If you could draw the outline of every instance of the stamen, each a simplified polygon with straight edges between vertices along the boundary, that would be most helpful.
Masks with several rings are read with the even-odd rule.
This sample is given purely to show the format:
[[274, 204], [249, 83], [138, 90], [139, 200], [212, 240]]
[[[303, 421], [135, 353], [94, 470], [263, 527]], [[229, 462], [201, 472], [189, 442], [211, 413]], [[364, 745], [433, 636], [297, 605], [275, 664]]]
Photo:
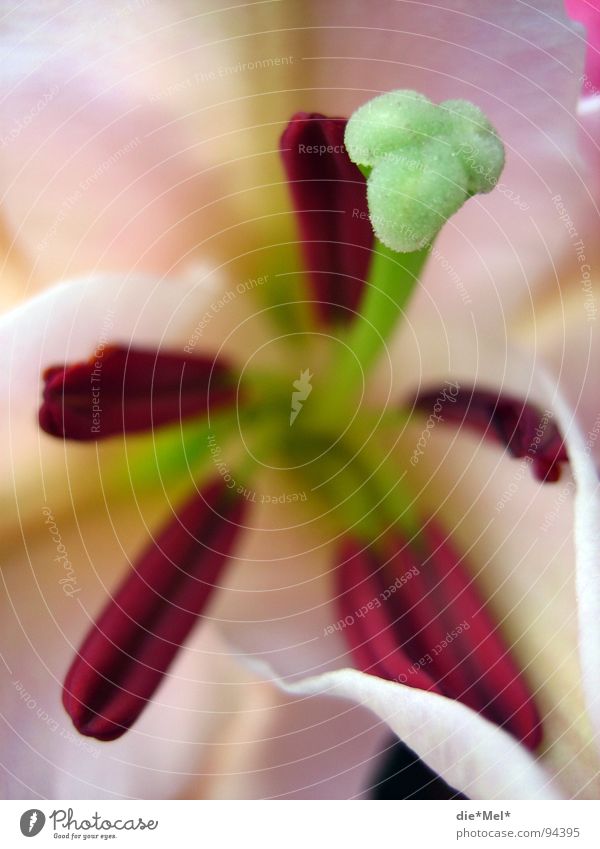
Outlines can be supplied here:
[[463, 425], [505, 446], [514, 458], [525, 458], [531, 465], [534, 476], [540, 481], [555, 482], [560, 478], [560, 464], [569, 461], [562, 436], [549, 411], [544, 412], [532, 403], [496, 392], [470, 387], [446, 386], [439, 389], [428, 390], [419, 394], [414, 402], [414, 408], [424, 414], [430, 413], [441, 398], [445, 400], [441, 417], [442, 421], [459, 426]]
[[86, 638], [66, 677], [63, 692], [63, 704], [80, 733], [103, 740], [113, 740], [125, 733], [137, 719], [163, 679], [180, 647], [202, 614], [237, 538], [247, 501], [234, 495], [220, 479], [193, 497], [152, 542], [111, 600]]
[[178, 354], [110, 346], [102, 349], [101, 355], [91, 357], [88, 361], [48, 368], [44, 373], [45, 383], [39, 417], [40, 427], [52, 436], [82, 441], [97, 440], [118, 434], [144, 431], [191, 416], [234, 403], [236, 395], [235, 376], [224, 362], [201, 356], [182, 356]]
[[281, 138], [281, 155], [298, 221], [302, 245], [317, 316], [325, 326], [338, 322], [349, 323], [360, 301], [368, 268], [373, 236], [367, 213], [365, 177], [350, 160], [344, 146], [345, 119], [327, 117], [317, 113], [297, 113], [292, 117]]
[[533, 750], [541, 740], [540, 720], [529, 689], [459, 557], [440, 530], [429, 523], [420, 536], [421, 550], [397, 536], [386, 543], [387, 556], [377, 557], [357, 541], [348, 539], [342, 548], [337, 571], [341, 617], [348, 625], [344, 630], [357, 665], [363, 671], [402, 684], [436, 692], [462, 702], [504, 728]]

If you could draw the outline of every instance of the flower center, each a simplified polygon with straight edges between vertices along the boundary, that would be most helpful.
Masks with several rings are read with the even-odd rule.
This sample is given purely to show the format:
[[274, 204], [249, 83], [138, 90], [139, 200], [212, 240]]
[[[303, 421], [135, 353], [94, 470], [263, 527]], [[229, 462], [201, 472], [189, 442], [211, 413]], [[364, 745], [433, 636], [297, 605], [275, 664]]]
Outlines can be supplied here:
[[[350, 531], [372, 541], [394, 526], [411, 535], [420, 526], [411, 508], [412, 497], [402, 478], [388, 472], [386, 447], [396, 445], [399, 426], [407, 417], [400, 411], [371, 410], [365, 400], [370, 370], [402, 319], [428, 257], [433, 239], [445, 221], [473, 194], [492, 190], [504, 165], [504, 149], [493, 127], [475, 105], [457, 99], [437, 105], [413, 91], [397, 91], [377, 97], [356, 111], [345, 126], [345, 148], [351, 160], [361, 170], [367, 182], [368, 217], [376, 238], [361, 300], [352, 319], [325, 329], [304, 326], [295, 310], [270, 313], [281, 325], [270, 341], [250, 355], [240, 376], [238, 422], [229, 419], [219, 433], [218, 464], [226, 460], [228, 473], [242, 491], [251, 491], [251, 480], [258, 467], [274, 470], [290, 477], [290, 490], [309, 489], [314, 505], [342, 532]], [[314, 160], [300, 159], [299, 184], [312, 186], [307, 204], [299, 188], [299, 202], [313, 211], [329, 203], [317, 193], [330, 183], [351, 185], [361, 173], [355, 172], [331, 173], [320, 156]], [[323, 126], [338, 148], [344, 128], [333, 120]], [[325, 248], [344, 255], [344, 238], [327, 240]], [[266, 373], [256, 366], [259, 353], [262, 361], [274, 364]], [[300, 116], [300, 127], [314, 128], [310, 116]], [[342, 286], [353, 276], [351, 267], [336, 285]], [[359, 210], [341, 208], [338, 216], [353, 216]], [[317, 232], [313, 241], [319, 246], [324, 234]], [[303, 150], [321, 147], [303, 144]], [[282, 357], [282, 343], [288, 350]]]

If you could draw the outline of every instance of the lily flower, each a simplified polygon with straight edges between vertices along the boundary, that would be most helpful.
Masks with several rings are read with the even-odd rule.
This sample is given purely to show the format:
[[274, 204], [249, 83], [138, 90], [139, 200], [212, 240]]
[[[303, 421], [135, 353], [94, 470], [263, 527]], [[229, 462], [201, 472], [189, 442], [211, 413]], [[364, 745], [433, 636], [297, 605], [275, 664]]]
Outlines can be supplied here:
[[[565, 245], [565, 226], [555, 197], [573, 197], [570, 135], [576, 87], [551, 89], [565, 114], [561, 131], [538, 145], [536, 166], [556, 190], [549, 207], [524, 176], [521, 189], [531, 223], [518, 222], [506, 264], [489, 229], [507, 239], [503, 222], [515, 218], [516, 182], [534, 147], [520, 125], [507, 137], [509, 168], [500, 181], [504, 157], [496, 132], [481, 111], [444, 86], [434, 101], [406, 89], [370, 100], [352, 93], [358, 109], [348, 124], [340, 109], [296, 112], [281, 128], [280, 150], [304, 259], [300, 268], [278, 240], [244, 252], [244, 262], [175, 269], [189, 221], [173, 242], [163, 234], [163, 208], [155, 236], [168, 250], [140, 254], [141, 267], [171, 274], [153, 278], [126, 267], [141, 230], [87, 244], [96, 265], [125, 261], [124, 273], [74, 280], [34, 298], [3, 319], [2, 338], [12, 359], [6, 392], [12, 468], [21, 455], [37, 451], [41, 476], [14, 474], [13, 502], [30, 576], [5, 579], [8, 601], [53, 695], [42, 705], [34, 681], [5, 659], [11, 682], [7, 725], [18, 739], [14, 717], [29, 711], [11, 769], [22, 797], [24, 749], [49, 763], [36, 792], [78, 795], [177, 793], [204, 796], [355, 796], [367, 793], [392, 732], [454, 790], [475, 798], [535, 798], [594, 794], [598, 771], [592, 729], [597, 718], [596, 649], [596, 474], [585, 438], [553, 379], [539, 368], [532, 346], [514, 353], [503, 339], [506, 312], [524, 304], [510, 287], [491, 302], [490, 294], [516, 266], [531, 275], [540, 258], [522, 244], [536, 231]], [[54, 629], [33, 643], [26, 613], [33, 587]], [[41, 380], [40, 432], [29, 441], [13, 428], [33, 413]], [[61, 261], [59, 226], [39, 240], [50, 266]], [[60, 576], [37, 577], [51, 547]], [[63, 704], [81, 737], [68, 730], [58, 704], [61, 678]], [[115, 582], [109, 570], [129, 558], [132, 569]], [[435, 270], [455, 283], [427, 289]], [[110, 786], [103, 777], [117, 762], [122, 777]], [[179, 95], [166, 84], [151, 102]], [[57, 758], [60, 738], [70, 741], [64, 760]], [[574, 566], [580, 607], [572, 611]], [[486, 214], [482, 235], [468, 227]], [[569, 47], [576, 35], [561, 21]], [[570, 549], [575, 508], [575, 559]], [[278, 136], [273, 119], [263, 131]], [[31, 528], [43, 524], [41, 543]], [[7, 205], [17, 221], [20, 204]]]

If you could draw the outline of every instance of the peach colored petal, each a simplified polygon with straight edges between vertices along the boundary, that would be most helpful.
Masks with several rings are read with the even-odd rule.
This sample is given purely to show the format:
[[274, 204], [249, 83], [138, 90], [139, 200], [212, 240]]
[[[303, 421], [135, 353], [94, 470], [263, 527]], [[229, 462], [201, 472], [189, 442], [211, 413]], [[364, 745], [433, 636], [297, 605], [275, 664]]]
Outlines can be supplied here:
[[[238, 670], [216, 639], [205, 629], [198, 629], [187, 643], [143, 718], [126, 738], [106, 745], [77, 735], [61, 703], [61, 682], [88, 625], [152, 531], [171, 507], [161, 498], [150, 504], [96, 502], [95, 509], [57, 517], [50, 527], [41, 511], [44, 503], [39, 501], [36, 527], [30, 527], [26, 539], [5, 548], [0, 588], [2, 603], [0, 672], [2, 679], [0, 702], [0, 793], [3, 798], [167, 798], [184, 793], [191, 780], [211, 779], [211, 762], [227, 747], [218, 741], [242, 710], [249, 710], [253, 684]], [[64, 560], [55, 560], [62, 544], [72, 569], [65, 569]], [[52, 511], [54, 494], [49, 491], [47, 505]]]
[[[218, 737], [219, 751], [211, 766], [213, 773], [209, 780], [192, 781], [187, 791], [189, 796], [225, 799], [342, 799], [366, 798], [376, 779], [381, 755], [392, 741], [388, 727], [372, 716], [365, 708], [326, 694], [304, 697], [285, 693], [281, 688], [260, 679], [254, 686], [251, 700], [223, 729], [223, 733]], [[246, 670], [246, 675], [256, 678], [250, 670]]]
[[559, 0], [553, 0], [542, 10], [516, 2], [488, 4], [474, 11], [468, 3], [400, 4], [385, 0], [375, 9], [359, 2], [253, 4], [214, 10], [189, 2], [134, 5], [125, 13], [115, 0], [92, 22], [71, 6], [52, 13], [31, 0], [5, 22], [9, 55], [0, 168], [5, 170], [5, 207], [9, 228], [34, 266], [35, 276], [44, 280], [95, 269], [162, 270], [205, 249], [230, 257], [232, 241], [240, 252], [293, 234], [287, 203], [276, 153], [277, 136], [287, 119], [298, 107], [345, 115], [377, 91], [413, 86], [436, 98], [467, 96], [487, 110], [505, 139], [510, 156], [502, 187], [488, 197], [472, 201], [446, 228], [439, 242], [440, 259], [425, 281], [447, 313], [463, 317], [466, 297], [483, 324], [528, 301], [531, 287], [552, 285], [552, 257], [562, 254], [569, 241], [550, 198], [560, 193], [581, 228], [593, 211], [577, 153], [578, 126], [574, 117], [585, 46], [580, 27], [568, 19]]
[[[0, 170], [3, 208], [15, 248], [26, 255], [33, 285], [95, 271], [164, 272], [218, 248], [230, 261], [232, 236], [242, 252], [256, 246], [255, 224], [262, 228], [276, 206], [280, 214], [284, 196], [275, 152], [281, 124], [294, 109], [291, 95], [303, 52], [304, 34], [283, 29], [301, 14], [287, 3], [269, 3], [267, 12], [258, 3], [220, 9], [192, 2], [122, 4], [116, 0], [107, 0], [101, 11], [67, 6], [49, 8], [35, 0], [29, 0], [5, 16], [3, 24], [3, 101], [0, 113]], [[281, 215], [269, 220], [271, 234], [280, 227]]]
[[[553, 296], [540, 303], [534, 320], [529, 316], [521, 316], [519, 321], [514, 323], [513, 336], [523, 348], [535, 349], [551, 371], [575, 415], [579, 426], [584, 434], [588, 451], [598, 464], [600, 460], [600, 407], [597, 389], [597, 372], [600, 365], [600, 347], [596, 325], [600, 306], [598, 280], [592, 264], [590, 269], [583, 269], [577, 274], [571, 274], [565, 278], [564, 291]], [[593, 243], [586, 242], [584, 246], [584, 264], [588, 262], [589, 250]]]

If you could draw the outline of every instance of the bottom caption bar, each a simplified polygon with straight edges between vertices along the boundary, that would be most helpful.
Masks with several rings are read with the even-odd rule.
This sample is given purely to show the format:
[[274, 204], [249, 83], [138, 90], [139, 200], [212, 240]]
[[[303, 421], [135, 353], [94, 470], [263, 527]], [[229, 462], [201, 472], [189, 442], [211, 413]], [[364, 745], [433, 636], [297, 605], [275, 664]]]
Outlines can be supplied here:
[[93, 841], [123, 846], [166, 846], [168, 841], [175, 841], [178, 847], [237, 847], [251, 843], [263, 849], [299, 849], [341, 846], [348, 849], [389, 845], [401, 847], [415, 845], [447, 847], [453, 845], [477, 847], [505, 845], [577, 847], [583, 849], [600, 847], [600, 801], [487, 802], [379, 801], [136, 801], [76, 800], [68, 801], [0, 801], [0, 846], [14, 847], [35, 837], [37, 846], [70, 842], [87, 843]]

